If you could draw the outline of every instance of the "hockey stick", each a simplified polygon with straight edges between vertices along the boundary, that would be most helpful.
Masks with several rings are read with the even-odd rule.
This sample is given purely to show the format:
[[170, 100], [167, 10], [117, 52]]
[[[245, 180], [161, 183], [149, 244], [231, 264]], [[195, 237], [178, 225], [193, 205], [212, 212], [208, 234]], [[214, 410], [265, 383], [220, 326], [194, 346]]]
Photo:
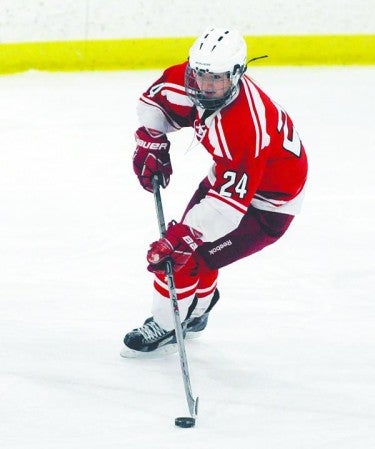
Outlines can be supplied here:
[[[195, 424], [195, 420], [198, 410], [198, 397], [194, 399], [192, 392], [189, 372], [182, 327], [180, 316], [176, 290], [174, 280], [172, 264], [170, 260], [166, 260], [166, 268], [165, 268], [169, 291], [171, 305], [173, 313], [176, 337], [185, 392], [191, 418], [176, 418], [175, 423], [177, 426], [184, 427], [193, 427]], [[156, 175], [153, 179], [153, 190], [159, 229], [161, 237], [165, 236], [166, 229], [163, 208], [161, 199], [159, 182]]]

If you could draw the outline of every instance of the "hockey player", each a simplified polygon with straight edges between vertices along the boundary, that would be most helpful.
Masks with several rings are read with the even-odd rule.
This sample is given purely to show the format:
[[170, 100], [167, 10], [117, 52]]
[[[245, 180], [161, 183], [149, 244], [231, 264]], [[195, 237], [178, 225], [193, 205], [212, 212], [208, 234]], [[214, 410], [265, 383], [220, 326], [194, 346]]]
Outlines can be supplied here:
[[209, 313], [219, 299], [217, 281], [219, 269], [250, 255], [275, 242], [284, 234], [301, 206], [307, 174], [307, 161], [304, 148], [290, 118], [284, 109], [273, 101], [246, 75], [247, 47], [243, 38], [236, 30], [210, 27], [198, 38], [190, 49], [188, 61], [166, 69], [162, 75], [140, 98], [137, 110], [141, 125], [135, 134], [137, 144], [133, 158], [133, 167], [142, 187], [152, 193], [152, 178], [157, 175], [163, 188], [167, 187], [172, 171], [167, 134], [185, 127], [193, 127], [196, 138], [211, 155], [214, 162], [207, 177], [203, 179], [188, 205], [180, 221], [170, 223], [164, 238], [152, 243], [147, 255], [148, 270], [155, 273], [152, 314], [141, 326], [125, 335], [122, 356], [131, 357], [176, 351], [173, 316], [171, 311], [168, 288], [164, 270], [165, 259], [172, 260], [181, 320], [186, 338], [197, 336], [206, 326]]

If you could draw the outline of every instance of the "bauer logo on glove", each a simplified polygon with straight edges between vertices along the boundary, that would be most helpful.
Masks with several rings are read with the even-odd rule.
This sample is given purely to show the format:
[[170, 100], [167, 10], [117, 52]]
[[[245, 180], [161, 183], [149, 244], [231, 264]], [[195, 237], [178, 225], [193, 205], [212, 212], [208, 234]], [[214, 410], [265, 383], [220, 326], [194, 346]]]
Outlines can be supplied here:
[[137, 146], [133, 156], [133, 168], [143, 188], [149, 192], [153, 192], [152, 180], [156, 175], [160, 181], [160, 185], [164, 188], [169, 184], [170, 177], [172, 173], [172, 168], [169, 153], [170, 143], [165, 134], [155, 130], [142, 127], [135, 132], [135, 138]]
[[153, 150], [168, 150], [169, 146], [169, 143], [162, 143], [146, 141], [136, 137], [136, 141], [137, 145], [143, 148]]

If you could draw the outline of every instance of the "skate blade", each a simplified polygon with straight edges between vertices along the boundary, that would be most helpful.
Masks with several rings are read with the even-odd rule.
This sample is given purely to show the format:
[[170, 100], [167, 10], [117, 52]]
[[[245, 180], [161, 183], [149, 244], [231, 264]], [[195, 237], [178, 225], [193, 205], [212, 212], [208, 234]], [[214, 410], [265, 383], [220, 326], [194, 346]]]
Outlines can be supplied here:
[[125, 346], [120, 352], [120, 356], [124, 358], [140, 358], [147, 359], [160, 358], [170, 354], [176, 353], [178, 350], [177, 344], [170, 344], [165, 346], [160, 347], [152, 351], [148, 352], [137, 351], [132, 349]]
[[187, 332], [186, 336], [186, 340], [190, 340], [199, 338], [203, 334], [204, 330], [200, 331], [194, 332]]

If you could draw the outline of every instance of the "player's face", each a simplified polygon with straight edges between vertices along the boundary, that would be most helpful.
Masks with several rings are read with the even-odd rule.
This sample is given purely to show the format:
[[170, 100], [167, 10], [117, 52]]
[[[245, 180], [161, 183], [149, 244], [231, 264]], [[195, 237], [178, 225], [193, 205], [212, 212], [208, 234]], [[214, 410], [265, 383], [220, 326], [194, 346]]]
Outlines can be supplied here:
[[223, 97], [229, 89], [231, 85], [231, 82], [228, 76], [228, 72], [222, 73], [209, 73], [200, 71], [196, 71], [195, 76], [196, 82], [201, 92], [205, 98], [210, 98], [214, 99]]

